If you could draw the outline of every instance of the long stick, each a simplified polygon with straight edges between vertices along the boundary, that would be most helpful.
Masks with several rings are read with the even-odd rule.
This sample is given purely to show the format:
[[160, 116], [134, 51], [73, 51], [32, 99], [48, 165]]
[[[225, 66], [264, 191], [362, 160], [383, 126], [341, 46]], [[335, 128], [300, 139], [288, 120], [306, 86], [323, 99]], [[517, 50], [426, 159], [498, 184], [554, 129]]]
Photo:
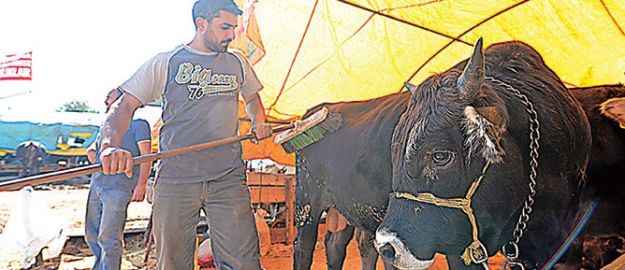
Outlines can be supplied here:
[[[28, 177], [8, 181], [0, 183], [0, 191], [7, 191], [19, 189], [25, 186], [36, 185], [64, 180], [75, 177], [101, 172], [102, 170], [101, 164], [93, 164], [90, 165], [79, 167]], [[254, 134], [247, 134], [245, 135], [237, 136], [181, 148], [173, 150], [155, 153], [134, 157], [133, 160], [134, 164], [149, 162], [170, 157], [194, 152], [241, 141], [253, 138]], [[294, 128], [294, 124], [290, 124], [274, 128], [273, 131], [275, 133]]]

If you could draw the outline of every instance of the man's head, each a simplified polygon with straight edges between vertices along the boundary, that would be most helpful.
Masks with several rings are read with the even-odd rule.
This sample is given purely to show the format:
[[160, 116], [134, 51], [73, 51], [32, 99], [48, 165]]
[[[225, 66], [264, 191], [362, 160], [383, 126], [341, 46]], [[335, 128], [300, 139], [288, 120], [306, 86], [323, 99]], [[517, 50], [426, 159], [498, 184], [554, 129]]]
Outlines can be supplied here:
[[119, 88], [116, 88], [110, 91], [109, 91], [104, 102], [106, 107], [105, 114], [106, 112], [107, 114], [111, 107], [114, 103], [116, 101], [121, 97], [123, 93]]
[[197, 34], [201, 39], [205, 48], [210, 51], [221, 52], [225, 52], [229, 44], [234, 38], [234, 30], [237, 26], [237, 17], [243, 13], [233, 0], [197, 0], [193, 7], [192, 14]]

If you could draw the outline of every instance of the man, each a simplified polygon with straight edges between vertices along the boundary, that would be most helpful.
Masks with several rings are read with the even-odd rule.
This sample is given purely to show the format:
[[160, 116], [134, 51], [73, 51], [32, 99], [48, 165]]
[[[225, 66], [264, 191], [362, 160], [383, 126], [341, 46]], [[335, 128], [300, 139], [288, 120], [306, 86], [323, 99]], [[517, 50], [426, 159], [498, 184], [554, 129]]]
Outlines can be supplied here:
[[[228, 46], [233, 39], [238, 16], [243, 13], [232, 0], [199, 0], [194, 4], [192, 13], [197, 33], [189, 44], [179, 46], [172, 51], [159, 54], [149, 60], [128, 80], [121, 85], [124, 95], [113, 107], [102, 129], [103, 147], [101, 157], [104, 174], [113, 174], [121, 172], [132, 173], [132, 160], [129, 152], [119, 148], [121, 135], [125, 131], [134, 112], [137, 108], [159, 98], [163, 100], [162, 125], [159, 142], [161, 151], [174, 149], [237, 135], [237, 109], [239, 95], [243, 96], [247, 111], [253, 123], [253, 130], [258, 140], [271, 136], [271, 127], [265, 123], [264, 109], [257, 93], [263, 88], [248, 61], [241, 53], [227, 50]], [[210, 229], [212, 247], [218, 269], [260, 269], [259, 256], [259, 242], [246, 181], [245, 167], [241, 157], [241, 143], [235, 143], [224, 146], [165, 159], [158, 162], [157, 174], [153, 202], [154, 233], [158, 259], [158, 269], [184, 269], [189, 270], [194, 269], [195, 239], [200, 207], [205, 210]]]
[[[106, 175], [99, 173], [93, 174], [88, 197], [85, 225], [85, 234], [86, 242], [92, 250], [95, 256], [94, 270], [107, 269], [120, 269], [121, 259], [123, 251], [123, 231], [127, 215], [127, 208], [130, 202], [140, 202], [144, 200], [146, 189], [146, 182], [150, 173], [151, 163], [140, 164], [139, 172], [130, 177], [122, 173]], [[130, 152], [132, 156], [149, 154], [151, 150], [151, 134], [149, 124], [143, 119], [131, 120], [129, 128], [121, 140], [120, 147]], [[87, 154], [89, 161], [93, 163], [101, 162], [97, 156], [101, 149], [100, 135], [89, 148]], [[105, 102], [107, 113], [115, 101], [123, 94], [119, 89], [113, 89], [107, 95]]]

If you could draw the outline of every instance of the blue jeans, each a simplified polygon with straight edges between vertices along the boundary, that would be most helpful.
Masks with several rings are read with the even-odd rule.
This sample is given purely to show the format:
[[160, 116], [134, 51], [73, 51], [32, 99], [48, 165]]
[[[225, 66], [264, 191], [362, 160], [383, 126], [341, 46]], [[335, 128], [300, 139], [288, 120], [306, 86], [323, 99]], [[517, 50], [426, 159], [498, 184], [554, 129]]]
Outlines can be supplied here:
[[132, 189], [96, 185], [92, 184], [89, 191], [85, 223], [85, 235], [86, 241], [93, 252], [95, 257], [95, 262], [93, 270], [120, 270], [121, 260], [123, 252], [123, 231], [127, 215], [127, 208], [132, 196]]

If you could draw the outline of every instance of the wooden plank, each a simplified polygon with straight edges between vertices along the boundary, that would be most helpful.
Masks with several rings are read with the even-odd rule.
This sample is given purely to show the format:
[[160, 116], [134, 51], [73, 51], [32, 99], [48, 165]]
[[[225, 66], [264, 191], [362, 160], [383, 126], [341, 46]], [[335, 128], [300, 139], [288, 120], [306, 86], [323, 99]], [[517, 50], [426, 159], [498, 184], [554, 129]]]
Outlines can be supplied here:
[[271, 242], [273, 244], [280, 243], [284, 243], [287, 241], [286, 230], [287, 232], [286, 228], [271, 228], [270, 230]]
[[247, 184], [250, 186], [285, 186], [285, 179], [295, 177], [292, 175], [277, 174], [263, 173], [259, 173], [251, 172], [247, 174]]
[[258, 202], [267, 203], [272, 203], [285, 202], [286, 196], [284, 191], [284, 187], [266, 186], [261, 187], [255, 186], [249, 186], [250, 194], [252, 203], [260, 203]]
[[294, 177], [286, 178], [285, 188], [286, 198], [287, 216], [285, 221], [287, 230], [286, 234], [287, 238], [286, 240], [288, 245], [293, 245], [296, 234], [296, 229], [294, 219], [295, 186], [296, 182]]

